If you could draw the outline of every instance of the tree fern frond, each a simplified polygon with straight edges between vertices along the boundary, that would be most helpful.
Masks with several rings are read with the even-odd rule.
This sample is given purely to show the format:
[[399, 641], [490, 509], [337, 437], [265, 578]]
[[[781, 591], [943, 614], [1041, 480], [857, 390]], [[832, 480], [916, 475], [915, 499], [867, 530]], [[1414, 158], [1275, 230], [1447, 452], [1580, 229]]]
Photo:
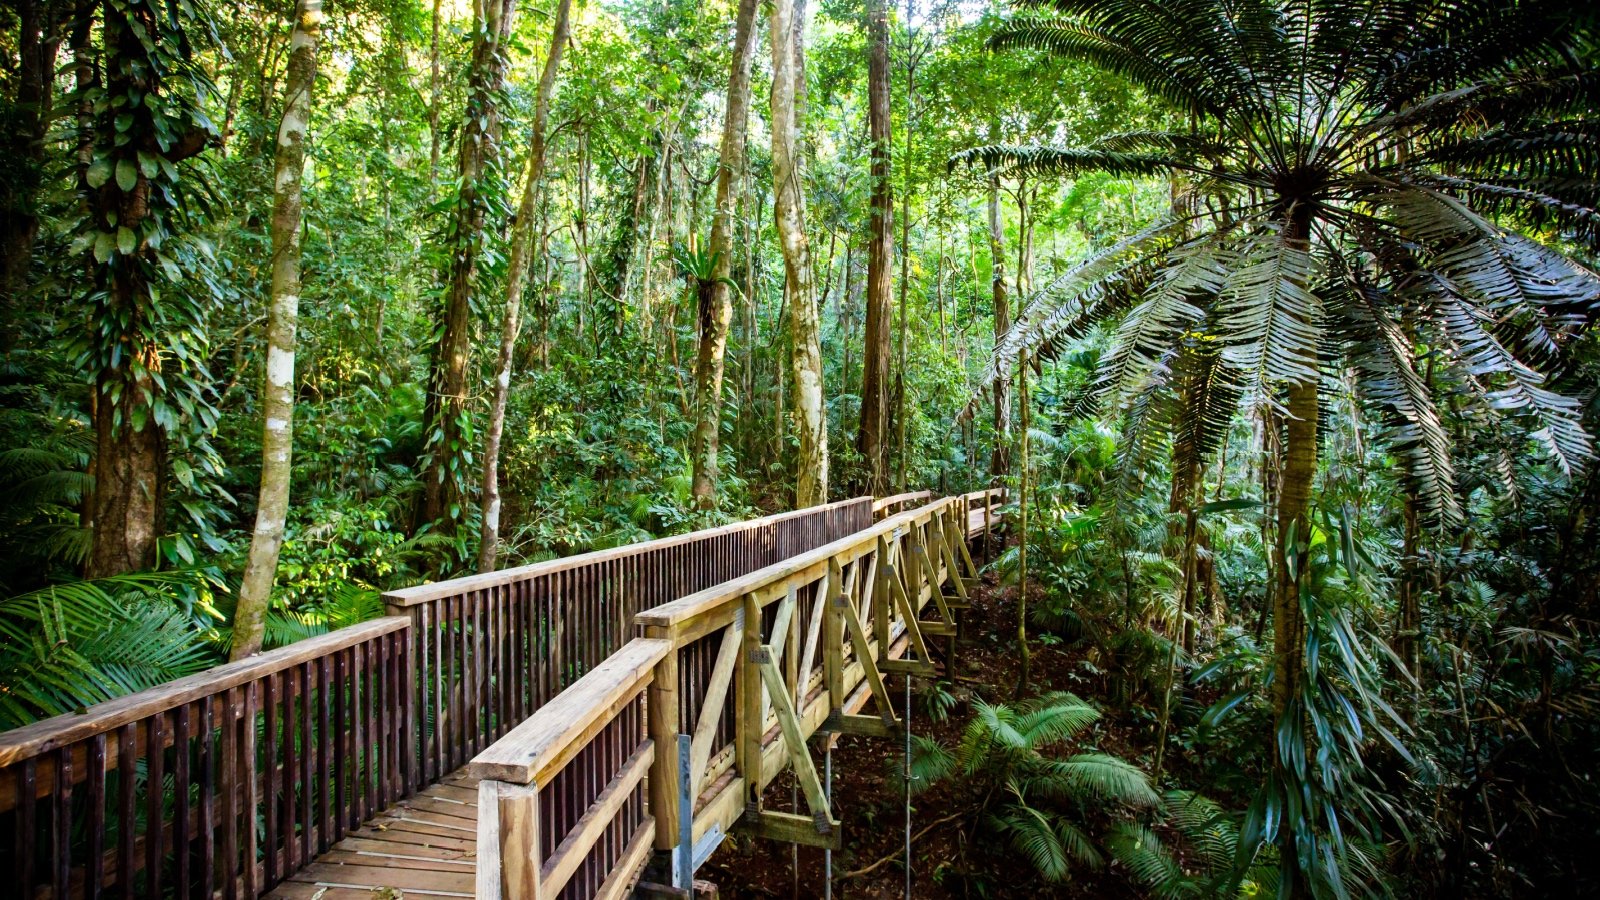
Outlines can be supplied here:
[[1384, 440], [1403, 462], [1403, 477], [1411, 493], [1420, 501], [1423, 511], [1433, 521], [1446, 525], [1458, 522], [1462, 512], [1456, 492], [1456, 481], [1450, 442], [1428, 384], [1417, 369], [1414, 342], [1384, 306], [1379, 289], [1362, 281], [1357, 274], [1345, 271], [1346, 281], [1329, 294], [1340, 305], [1352, 361], [1365, 375], [1358, 383], [1361, 393], [1380, 407], [1386, 426]]
[[1310, 249], [1289, 239], [1277, 229], [1253, 239], [1240, 253], [1241, 262], [1219, 294], [1220, 327], [1228, 342], [1221, 352], [1225, 363], [1245, 376], [1247, 385], [1261, 397], [1269, 394], [1273, 382], [1314, 383], [1319, 375], [1318, 355], [1323, 311], [1320, 300], [1310, 288], [1316, 273]]
[[1226, 284], [1233, 254], [1219, 235], [1208, 234], [1168, 251], [1165, 265], [1158, 270], [1144, 294], [1144, 299], [1127, 312], [1114, 332], [1112, 345], [1102, 357], [1096, 385], [1108, 406], [1119, 406], [1129, 395], [1146, 390], [1151, 371], [1185, 331], [1199, 325], [1207, 315], [1194, 301], [1215, 296]]
[[1171, 156], [1048, 146], [986, 145], [962, 151], [951, 157], [950, 165], [979, 166], [995, 174], [1031, 177], [1073, 177], [1092, 172], [1102, 172], [1121, 177], [1139, 177], [1188, 168], [1188, 164]]
[[1184, 497], [1192, 497], [1197, 486], [1193, 482], [1225, 440], [1243, 394], [1231, 378], [1229, 369], [1222, 364], [1220, 351], [1213, 338], [1195, 335], [1184, 341], [1177, 363], [1177, 400], [1173, 422], [1173, 467], [1174, 491]]
[[1460, 299], [1448, 286], [1441, 284], [1435, 293], [1439, 300], [1436, 306], [1437, 315], [1467, 374], [1475, 378], [1498, 376], [1505, 386], [1487, 390], [1486, 395], [1496, 408], [1530, 416], [1540, 425], [1531, 435], [1549, 449], [1559, 468], [1569, 476], [1581, 470], [1593, 455], [1592, 439], [1583, 425], [1578, 402], [1544, 387], [1545, 377], [1527, 366], [1507, 349], [1489, 330], [1485, 314]]
[[1096, 138], [1087, 147], [1091, 150], [1124, 153], [1164, 154], [1176, 158], [1192, 159], [1196, 157], [1209, 158], [1225, 156], [1230, 152], [1229, 146], [1206, 136], [1192, 132], [1174, 131], [1142, 130], [1109, 134]]
[[991, 50], [1022, 49], [1041, 50], [1061, 57], [1086, 61], [1124, 77], [1148, 91], [1193, 114], [1213, 113], [1225, 108], [1227, 98], [1188, 70], [1165, 65], [1160, 57], [1149, 52], [1149, 43], [1131, 42], [1082, 22], [1036, 19], [1025, 19], [1005, 24], [990, 37], [988, 44]]
[[1085, 326], [1120, 311], [1118, 302], [1107, 302], [1127, 297], [1118, 290], [1143, 275], [1139, 263], [1147, 256], [1158, 253], [1187, 226], [1188, 220], [1170, 219], [1158, 222], [1090, 256], [1061, 274], [1027, 298], [1012, 328], [998, 343], [978, 389], [987, 389], [1014, 369], [1017, 359], [1025, 352], [1031, 353], [1056, 336]]
[[1502, 81], [1490, 80], [1478, 81], [1425, 97], [1391, 114], [1374, 118], [1364, 126], [1367, 131], [1424, 124], [1436, 127], [1457, 125], [1467, 122], [1488, 122], [1514, 126], [1538, 117], [1553, 118], [1600, 107], [1600, 71], [1580, 70], [1548, 73]]

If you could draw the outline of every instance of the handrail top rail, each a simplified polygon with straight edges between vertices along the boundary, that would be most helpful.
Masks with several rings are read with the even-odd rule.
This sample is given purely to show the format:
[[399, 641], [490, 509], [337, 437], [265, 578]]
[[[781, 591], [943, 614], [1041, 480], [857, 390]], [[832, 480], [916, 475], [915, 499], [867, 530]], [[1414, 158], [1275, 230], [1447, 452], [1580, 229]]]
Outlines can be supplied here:
[[673, 641], [635, 637], [472, 759], [463, 771], [477, 779], [543, 787], [557, 773], [562, 765], [650, 681], [655, 665], [674, 650]]
[[914, 492], [907, 492], [875, 500], [872, 507], [875, 513], [892, 506], [903, 503], [930, 498], [933, 494], [928, 489]]
[[977, 490], [969, 492], [961, 496], [968, 499], [977, 498], [982, 499], [994, 495], [1004, 496], [1005, 488], [1001, 487], [992, 487], [990, 488]]
[[431, 582], [385, 592], [382, 599], [391, 606], [406, 607], [438, 599], [617, 559], [693, 541], [740, 532], [764, 525], [775, 524], [783, 520], [862, 502], [871, 498], [864, 496], [837, 501], [821, 506], [799, 509], [689, 532], [582, 553], [496, 571]]
[[0, 768], [20, 762], [195, 700], [201, 699], [384, 635], [410, 628], [409, 616], [387, 616], [339, 629], [238, 661], [225, 663], [167, 683], [97, 704], [82, 711], [63, 714], [0, 733]]
[[912, 525], [920, 525], [960, 498], [946, 497], [915, 509], [905, 511], [884, 519], [867, 528], [807, 552], [799, 554], [748, 574], [638, 613], [633, 620], [637, 626], [673, 629], [766, 586], [779, 582], [859, 546]]

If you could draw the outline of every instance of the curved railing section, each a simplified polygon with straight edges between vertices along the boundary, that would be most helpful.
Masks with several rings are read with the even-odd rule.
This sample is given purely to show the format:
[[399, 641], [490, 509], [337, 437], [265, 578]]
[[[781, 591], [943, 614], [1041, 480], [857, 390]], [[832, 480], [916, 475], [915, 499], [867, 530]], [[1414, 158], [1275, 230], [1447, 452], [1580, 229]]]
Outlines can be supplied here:
[[[788, 558], [637, 613], [633, 620], [642, 634], [476, 758], [468, 770], [481, 777], [477, 893], [484, 898], [612, 897], [639, 878], [647, 859], [639, 844], [647, 833], [665, 866], [663, 877], [680, 890], [690, 887], [694, 871], [733, 828], [784, 841], [838, 848], [841, 827], [806, 743], [819, 732], [893, 737], [902, 729], [883, 682], [888, 673], [930, 675], [953, 654], [961, 609], [978, 574], [965, 542], [992, 522], [992, 491], [927, 502]], [[808, 816], [766, 809], [761, 796], [776, 775], [791, 768], [806, 799]], [[636, 775], [648, 764], [648, 816], [629, 819], [620, 792], [641, 790]], [[633, 719], [642, 696], [647, 717], [641, 730]], [[575, 792], [557, 787], [563, 778], [586, 787]], [[495, 798], [497, 822], [487, 823], [489, 799]], [[583, 880], [546, 876], [590, 872]], [[896, 507], [923, 497], [889, 498]]]

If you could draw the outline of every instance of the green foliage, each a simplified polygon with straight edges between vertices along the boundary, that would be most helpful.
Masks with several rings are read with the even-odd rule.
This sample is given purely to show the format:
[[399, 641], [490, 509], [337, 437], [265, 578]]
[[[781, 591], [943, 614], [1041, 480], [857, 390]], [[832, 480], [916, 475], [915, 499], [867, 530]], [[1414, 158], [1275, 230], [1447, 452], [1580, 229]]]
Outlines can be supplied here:
[[13, 728], [40, 718], [72, 712], [100, 702], [142, 690], [206, 668], [216, 661], [190, 617], [174, 601], [175, 590], [184, 586], [208, 592], [215, 586], [201, 574], [192, 571], [132, 575], [55, 585], [0, 600], [0, 680], [6, 687], [0, 694], [0, 727]]
[[975, 792], [986, 798], [981, 814], [993, 829], [1049, 882], [1065, 880], [1075, 865], [1097, 870], [1104, 860], [1088, 830], [1090, 818], [1155, 805], [1160, 801], [1144, 772], [1116, 756], [1092, 751], [1060, 753], [1099, 718], [1099, 712], [1071, 694], [1051, 693], [1018, 705], [994, 705], [974, 700], [974, 714], [954, 751], [940, 751], [923, 743], [912, 759], [932, 779], [952, 771], [973, 782]]

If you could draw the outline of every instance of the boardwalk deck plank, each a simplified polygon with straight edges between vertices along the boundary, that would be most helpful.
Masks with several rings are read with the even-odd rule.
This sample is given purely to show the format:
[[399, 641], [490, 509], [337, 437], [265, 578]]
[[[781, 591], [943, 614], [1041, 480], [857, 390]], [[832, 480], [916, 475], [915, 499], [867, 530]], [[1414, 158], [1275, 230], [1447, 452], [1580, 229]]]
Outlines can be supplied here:
[[310, 900], [323, 890], [319, 900], [370, 900], [399, 891], [411, 896], [472, 896], [474, 891], [476, 804], [461, 802], [464, 794], [475, 796], [475, 781], [456, 772], [444, 783], [435, 785], [373, 817], [266, 896], [268, 900]]

